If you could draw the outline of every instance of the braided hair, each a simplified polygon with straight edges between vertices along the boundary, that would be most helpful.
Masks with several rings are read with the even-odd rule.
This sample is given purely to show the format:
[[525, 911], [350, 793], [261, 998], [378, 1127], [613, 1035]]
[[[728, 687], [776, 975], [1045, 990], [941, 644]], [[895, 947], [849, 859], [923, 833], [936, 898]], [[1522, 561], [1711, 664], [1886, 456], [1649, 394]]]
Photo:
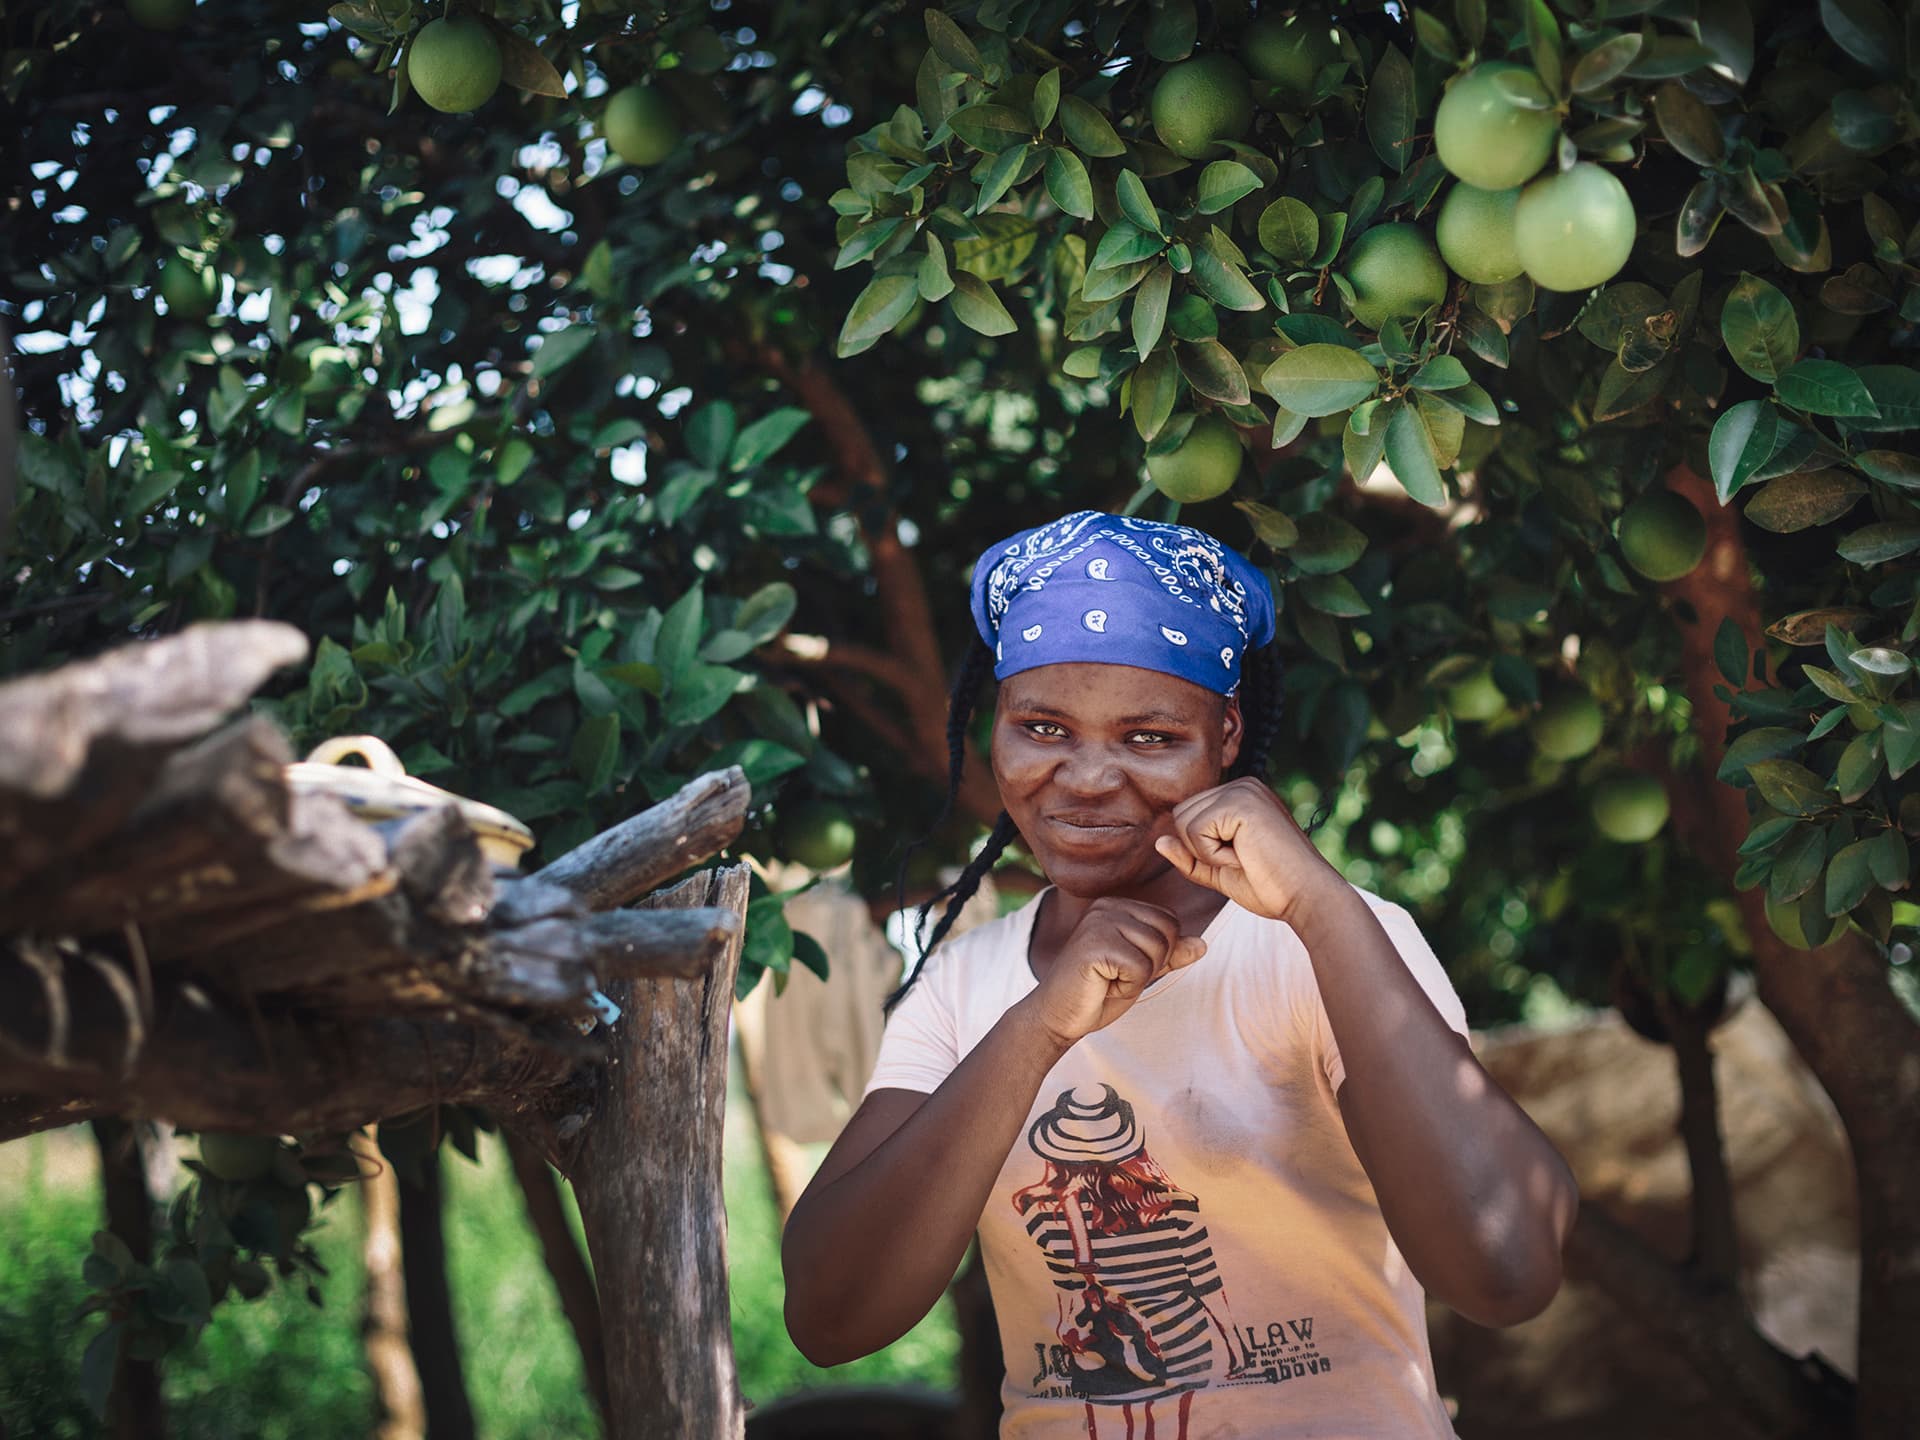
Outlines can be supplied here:
[[[1279, 732], [1284, 704], [1283, 665], [1276, 646], [1271, 644], [1250, 651], [1244, 658], [1239, 696], [1244, 727], [1241, 748], [1228, 777], [1251, 776], [1265, 780], [1270, 749]], [[976, 635], [962, 660], [950, 693], [947, 732], [949, 766], [947, 795], [940, 814], [926, 835], [909, 847], [897, 872], [896, 891], [904, 910], [907, 860], [952, 813], [962, 781], [968, 732], [982, 685], [994, 668], [993, 649]], [[931, 955], [1019, 831], [1004, 809], [998, 816], [985, 843], [952, 883], [925, 901], [916, 912], [912, 935], [920, 936], [934, 907], [945, 899], [945, 906], [922, 952], [920, 962], [884, 1003], [889, 1013], [909, 991]]]

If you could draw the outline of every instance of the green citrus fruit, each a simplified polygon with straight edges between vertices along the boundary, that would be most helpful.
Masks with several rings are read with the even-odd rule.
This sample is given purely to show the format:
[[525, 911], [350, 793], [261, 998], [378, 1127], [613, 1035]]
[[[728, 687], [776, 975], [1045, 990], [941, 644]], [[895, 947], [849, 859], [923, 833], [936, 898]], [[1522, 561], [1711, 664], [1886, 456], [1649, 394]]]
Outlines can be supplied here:
[[157, 31], [174, 31], [185, 25], [191, 16], [196, 0], [127, 0], [127, 9], [132, 19], [142, 27]]
[[270, 1136], [246, 1135], [207, 1131], [200, 1136], [200, 1159], [207, 1170], [220, 1179], [231, 1181], [247, 1181], [260, 1179], [270, 1173], [279, 1148], [277, 1139]]
[[176, 255], [160, 269], [158, 285], [160, 295], [165, 299], [169, 312], [184, 320], [197, 321], [211, 314], [219, 299], [221, 284], [219, 274], [210, 266], [195, 266]]
[[1527, 274], [1541, 287], [1561, 291], [1585, 291], [1606, 282], [1621, 269], [1632, 249], [1638, 220], [1625, 187], [1615, 175], [1597, 164], [1582, 161], [1569, 170], [1537, 179], [1522, 190], [1514, 213], [1514, 241]]
[[1666, 824], [1669, 814], [1669, 801], [1663, 786], [1652, 775], [1632, 774], [1609, 778], [1596, 786], [1590, 798], [1590, 811], [1596, 827], [1606, 838], [1621, 843], [1643, 843], [1654, 838]]
[[1644, 577], [1661, 582], [1678, 579], [1693, 570], [1703, 556], [1706, 545], [1706, 523], [1698, 510], [1686, 498], [1667, 490], [1652, 490], [1627, 505], [1618, 522], [1618, 537], [1621, 549], [1629, 564]]
[[[1449, 173], [1485, 191], [1515, 188], [1534, 176], [1552, 153], [1559, 125], [1550, 96], [1531, 68], [1507, 62], [1486, 62], [1450, 83], [1435, 114], [1434, 135], [1438, 156]], [[1535, 109], [1516, 104], [1501, 84], [1514, 87], [1546, 108]], [[1500, 76], [1511, 77], [1497, 84]]]
[[1238, 140], [1249, 130], [1253, 114], [1251, 84], [1245, 70], [1230, 56], [1209, 53], [1172, 66], [1157, 84], [1150, 101], [1151, 123], [1165, 147], [1188, 159], [1204, 158], [1215, 151], [1219, 140]]
[[[1829, 943], [1844, 925], [1844, 917], [1826, 917], [1816, 899], [1817, 891], [1811, 891], [1801, 900], [1778, 902], [1769, 894], [1765, 901], [1765, 915], [1770, 927], [1779, 938], [1793, 948], [1809, 950]], [[1810, 922], [1813, 928], [1810, 933], [1807, 927]]]
[[1412, 321], [1444, 300], [1449, 284], [1447, 271], [1431, 239], [1418, 227], [1403, 222], [1375, 226], [1362, 234], [1349, 250], [1345, 271], [1354, 288], [1353, 314], [1365, 325], [1377, 331], [1389, 319]]
[[1500, 284], [1519, 276], [1524, 268], [1515, 247], [1513, 217], [1520, 191], [1513, 189], [1488, 191], [1460, 182], [1452, 187], [1438, 214], [1435, 236], [1439, 252], [1449, 268], [1462, 278], [1476, 284]]
[[1564, 688], [1549, 694], [1531, 719], [1529, 728], [1538, 752], [1550, 760], [1565, 761], [1577, 759], [1591, 752], [1597, 745], [1604, 729], [1604, 716], [1599, 706], [1584, 689]]
[[1240, 59], [1265, 99], [1280, 95], [1301, 98], [1311, 96], [1317, 71], [1338, 57], [1338, 31], [1328, 23], [1299, 16], [1262, 15], [1249, 26], [1241, 41]]
[[407, 64], [409, 82], [425, 103], [437, 110], [450, 113], [466, 112], [477, 108], [492, 96], [502, 79], [503, 63], [497, 43], [487, 25], [469, 16], [457, 14], [451, 17], [430, 22], [420, 29], [409, 46]]
[[1231, 487], [1239, 471], [1243, 453], [1235, 427], [1221, 417], [1210, 415], [1199, 418], [1178, 447], [1164, 454], [1149, 454], [1145, 462], [1150, 480], [1162, 494], [1180, 503], [1195, 503], [1215, 498]]
[[614, 152], [631, 165], [653, 165], [667, 158], [680, 143], [682, 132], [677, 114], [666, 96], [652, 86], [634, 85], [621, 89], [608, 102], [602, 119], [602, 130]]
[[788, 856], [815, 871], [829, 871], [845, 863], [853, 856], [858, 831], [850, 814], [842, 805], [829, 801], [804, 802], [786, 816], [781, 828], [784, 851]]
[[1448, 688], [1445, 698], [1447, 709], [1459, 720], [1483, 722], [1495, 718], [1507, 709], [1507, 699], [1493, 678], [1490, 667], [1482, 666], [1464, 679]]

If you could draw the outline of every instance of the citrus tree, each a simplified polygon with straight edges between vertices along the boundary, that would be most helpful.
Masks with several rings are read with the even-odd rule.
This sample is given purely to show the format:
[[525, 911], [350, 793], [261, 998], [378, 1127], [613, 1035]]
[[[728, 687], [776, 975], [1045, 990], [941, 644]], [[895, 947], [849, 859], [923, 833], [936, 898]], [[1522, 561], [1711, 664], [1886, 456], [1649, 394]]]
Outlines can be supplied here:
[[[22, 671], [208, 616], [290, 618], [316, 639], [313, 669], [273, 701], [297, 741], [374, 729], [419, 773], [528, 819], [551, 854], [714, 765], [742, 764], [761, 808], [751, 847], [818, 865], [845, 857], [874, 896], [943, 799], [946, 663], [966, 638], [966, 566], [1007, 529], [1083, 505], [1178, 514], [1254, 551], [1281, 599], [1292, 737], [1273, 770], [1353, 878], [1417, 908], [1481, 1022], [1614, 998], [1646, 1029], [1701, 1052], [1732, 972], [1749, 972], [1838, 1107], [1853, 1142], [1864, 1232], [1858, 1434], [1885, 1435], [1920, 1403], [1900, 1345], [1920, 1326], [1920, 1289], [1896, 1259], [1916, 1246], [1915, 1021], [1900, 1001], [1920, 711], [1913, 680], [1917, 374], [1906, 365], [1917, 208], [1909, 21], [1879, 1], [1271, 6], [983, 0], [979, 5], [484, 3], [48, 0], [0, 17], [8, 223], [0, 233], [0, 294], [22, 424], [0, 612], [0, 671]], [[1732, 1281], [1734, 1222], [1717, 1145], [1695, 1135], [1695, 1259], [1675, 1269], [1584, 1226], [1587, 1269], [1754, 1414], [1811, 1432], [1848, 1404], [1753, 1333]], [[741, 982], [818, 954], [759, 896]], [[976, 762], [930, 852], [955, 859], [998, 808]]]
[[[1604, 916], [1615, 987], [1648, 998], [1662, 1034], [1700, 1028], [1742, 961], [1838, 1105], [1854, 1145], [1864, 1233], [1859, 1434], [1892, 1434], [1915, 1401], [1899, 1340], [1920, 1318], [1920, 1290], [1891, 1274], [1914, 1241], [1916, 1023], [1888, 980], [1913, 933], [1909, 836], [1920, 832], [1920, 698], [1910, 652], [1920, 635], [1920, 459], [1900, 446], [1920, 421], [1920, 373], [1905, 362], [1919, 312], [1913, 17], [1868, 0], [1789, 6], [1718, 0], [1675, 6], [1458, 0], [1441, 7], [1054, 6], [987, 2], [965, 11], [931, 10], [915, 87], [857, 137], [838, 193], [840, 262], [873, 268], [838, 337], [842, 356], [955, 324], [992, 338], [1032, 330], [1058, 384], [1131, 418], [1149, 480], [1129, 503], [1156, 508], [1231, 496], [1245, 519], [1198, 512], [1259, 542], [1282, 598], [1298, 732], [1365, 777], [1378, 813], [1467, 813], [1466, 853], [1508, 878], [1543, 916]], [[1718, 1158], [1695, 1145], [1697, 1278], [1730, 1293], [1733, 1217], [1702, 1203]]]

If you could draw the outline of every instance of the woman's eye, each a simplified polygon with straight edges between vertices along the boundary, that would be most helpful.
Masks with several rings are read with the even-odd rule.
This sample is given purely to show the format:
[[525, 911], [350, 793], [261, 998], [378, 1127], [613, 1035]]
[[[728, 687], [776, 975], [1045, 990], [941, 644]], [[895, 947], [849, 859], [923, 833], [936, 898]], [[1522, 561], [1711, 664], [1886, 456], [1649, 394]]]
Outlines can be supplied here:
[[1031, 722], [1026, 727], [1030, 733], [1050, 738], [1064, 733], [1059, 726], [1048, 722]]
[[1172, 737], [1160, 732], [1136, 732], [1129, 738], [1135, 743], [1153, 744], [1154, 745], [1167, 743]]

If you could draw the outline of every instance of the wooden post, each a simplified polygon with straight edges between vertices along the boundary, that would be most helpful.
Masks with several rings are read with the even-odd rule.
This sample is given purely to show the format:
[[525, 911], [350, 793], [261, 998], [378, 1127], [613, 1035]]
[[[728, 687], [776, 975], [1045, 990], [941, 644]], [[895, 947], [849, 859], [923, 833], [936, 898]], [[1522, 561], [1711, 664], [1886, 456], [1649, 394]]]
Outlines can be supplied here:
[[425, 1440], [426, 1415], [421, 1384], [408, 1336], [408, 1318], [401, 1262], [399, 1179], [390, 1163], [376, 1159], [379, 1169], [359, 1185], [365, 1233], [362, 1249], [366, 1288], [362, 1328], [363, 1344], [375, 1394], [375, 1426], [372, 1440]]
[[[728, 1050], [728, 1022], [742, 936], [740, 930], [704, 980], [638, 980], [613, 986], [607, 993], [622, 1008], [601, 1094], [572, 1170], [586, 1235], [600, 1283], [610, 1399], [607, 1440], [741, 1440], [745, 1421], [731, 1346], [721, 1165]], [[660, 908], [720, 907], [745, 917], [749, 873], [743, 865], [701, 873], [644, 903]]]

